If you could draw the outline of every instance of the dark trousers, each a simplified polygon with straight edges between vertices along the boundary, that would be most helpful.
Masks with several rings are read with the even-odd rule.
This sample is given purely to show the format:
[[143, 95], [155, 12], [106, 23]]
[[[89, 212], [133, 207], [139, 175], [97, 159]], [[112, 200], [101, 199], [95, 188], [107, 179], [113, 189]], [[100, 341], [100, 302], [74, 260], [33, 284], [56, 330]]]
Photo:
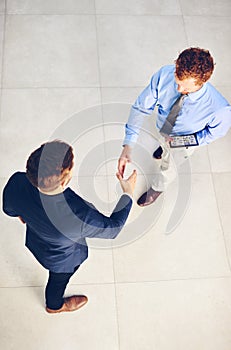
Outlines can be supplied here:
[[64, 301], [63, 296], [67, 285], [69, 281], [72, 276], [78, 269], [80, 265], [75, 267], [75, 269], [73, 273], [55, 273], [51, 271], [49, 271], [49, 277], [48, 282], [46, 286], [45, 292], [46, 306], [51, 309], [56, 310], [60, 309], [62, 306]]

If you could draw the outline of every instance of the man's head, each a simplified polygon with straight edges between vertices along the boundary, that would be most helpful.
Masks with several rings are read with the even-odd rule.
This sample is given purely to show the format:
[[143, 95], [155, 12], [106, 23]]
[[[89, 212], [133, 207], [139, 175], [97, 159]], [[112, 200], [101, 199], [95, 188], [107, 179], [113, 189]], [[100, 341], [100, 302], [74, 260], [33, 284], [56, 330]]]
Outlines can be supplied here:
[[199, 90], [202, 86], [211, 76], [213, 72], [214, 68], [214, 62], [212, 57], [208, 51], [203, 49], [197, 48], [189, 48], [180, 53], [180, 54], [175, 62], [176, 69], [175, 70], [175, 79], [178, 86], [178, 91], [184, 94], [192, 92]]
[[37, 187], [44, 192], [50, 192], [55, 190], [61, 186], [65, 185], [70, 181], [71, 177], [71, 172], [73, 165], [73, 148], [64, 142], [58, 140], [54, 140], [56, 141], [48, 142], [43, 144], [30, 155], [27, 161], [26, 170], [27, 177], [32, 184]]

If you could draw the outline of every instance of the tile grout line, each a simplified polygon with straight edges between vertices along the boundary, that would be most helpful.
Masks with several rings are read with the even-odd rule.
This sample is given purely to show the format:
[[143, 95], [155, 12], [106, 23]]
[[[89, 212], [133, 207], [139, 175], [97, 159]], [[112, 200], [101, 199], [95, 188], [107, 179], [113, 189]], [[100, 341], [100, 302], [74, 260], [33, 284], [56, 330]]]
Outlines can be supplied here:
[[[18, 87], [20, 86], [12, 87], [4, 87], [5, 90], [26, 90], [47, 89], [127, 89], [136, 88], [141, 89], [145, 87], [146, 86], [97, 86], [87, 85], [85, 86], [81, 85], [78, 85], [74, 86], [26, 86]], [[228, 86], [224, 86], [222, 87], [226, 87]]]
[[[166, 283], [179, 282], [183, 282], [200, 281], [205, 280], [209, 281], [218, 280], [224, 279], [225, 280], [231, 279], [231, 275], [226, 275], [228, 276], [224, 276], [208, 277], [210, 276], [205, 277], [201, 277], [181, 278], [170, 279], [154, 280], [127, 281], [115, 282], [105, 282], [99, 283], [95, 282], [91, 283], [70, 283], [71, 286], [94, 286], [113, 285], [120, 285], [131, 284], [129, 285], [136, 284], [149, 284]], [[3, 289], [12, 289], [33, 288], [44, 288], [44, 285], [26, 285], [22, 286], [0, 286], [0, 290]]]
[[[95, 13], [91, 13], [83, 12], [75, 13], [71, 12], [67, 13], [47, 13], [43, 12], [39, 13], [19, 13], [7, 12], [6, 14], [9, 16], [93, 16], [91, 17], [97, 16], [101, 16], [110, 17], [114, 16], [127, 17], [166, 17], [182, 17], [180, 16], [189, 17], [196, 17], [200, 18], [204, 17], [215, 18], [230, 18], [231, 16], [229, 15], [216, 15], [197, 14], [191, 15], [193, 14], [184, 14], [182, 10], [183, 9], [181, 9], [181, 13], [177, 14], [167, 14], [145, 13], [141, 14], [133, 13]], [[180, 5], [179, 3], [180, 7], [181, 8], [181, 4]]]
[[[103, 105], [102, 96], [102, 87], [100, 59], [99, 44], [99, 36], [97, 22], [96, 4], [94, 0], [95, 14], [95, 31], [96, 35], [97, 55], [98, 64], [99, 84], [100, 98], [103, 127], [104, 150], [105, 161], [106, 159], [107, 156], [105, 143], [106, 141], [106, 137], [104, 125]], [[120, 329], [119, 324], [118, 309], [117, 296], [117, 292], [115, 280], [115, 269], [114, 256], [114, 252], [112, 248], [112, 256], [113, 276], [114, 282], [113, 284], [114, 288], [115, 308], [115, 312], [116, 326], [118, 346], [118, 350], [120, 349]], [[109, 194], [109, 185], [108, 181], [106, 182], [107, 186], [107, 196], [108, 202], [107, 207], [109, 212], [110, 207], [109, 202], [109, 200], [110, 195]], [[109, 174], [107, 164], [105, 164], [106, 166], [106, 171], [107, 179]]]
[[114, 284], [114, 288], [115, 302], [116, 316], [117, 328], [118, 346], [118, 350], [120, 350], [121, 346], [120, 335], [120, 329], [119, 318], [118, 301], [118, 294], [117, 287], [118, 283], [116, 281], [115, 263], [114, 249], [112, 249], [112, 258], [113, 268]]
[[190, 44], [189, 45], [189, 41], [187, 33], [185, 19], [185, 15], [183, 13], [181, 2], [181, 0], [177, 0], [179, 1], [179, 6], [181, 10], [182, 16], [182, 20], [184, 31], [185, 36], [187, 45], [188, 48]]
[[[95, 25], [96, 44], [97, 61], [98, 67], [99, 89], [100, 97], [100, 105], [102, 117], [102, 123], [103, 139], [104, 143], [103, 147], [104, 151], [104, 158], [106, 161], [106, 151], [105, 142], [106, 138], [105, 137], [104, 120], [103, 111], [102, 94], [102, 90], [101, 71], [100, 61], [99, 42], [99, 38], [97, 22], [96, 5], [95, 0], [94, 1], [94, 9], [95, 15], [94, 13]], [[109, 186], [108, 182], [108, 180], [106, 184], [107, 188], [107, 199], [109, 203]], [[106, 175], [108, 175], [108, 169], [106, 164]], [[110, 206], [110, 205], [108, 203], [107, 207], [109, 212]]]

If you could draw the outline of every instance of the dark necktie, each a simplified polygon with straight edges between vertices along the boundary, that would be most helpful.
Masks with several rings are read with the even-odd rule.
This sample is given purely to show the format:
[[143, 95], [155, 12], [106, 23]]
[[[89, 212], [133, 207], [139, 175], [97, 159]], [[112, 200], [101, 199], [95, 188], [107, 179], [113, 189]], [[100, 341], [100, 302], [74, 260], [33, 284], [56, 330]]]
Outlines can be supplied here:
[[186, 95], [181, 94], [179, 98], [176, 100], [171, 109], [161, 129], [160, 128], [160, 132], [163, 136], [170, 135], [172, 130], [174, 126], [178, 115], [183, 103], [183, 101]]

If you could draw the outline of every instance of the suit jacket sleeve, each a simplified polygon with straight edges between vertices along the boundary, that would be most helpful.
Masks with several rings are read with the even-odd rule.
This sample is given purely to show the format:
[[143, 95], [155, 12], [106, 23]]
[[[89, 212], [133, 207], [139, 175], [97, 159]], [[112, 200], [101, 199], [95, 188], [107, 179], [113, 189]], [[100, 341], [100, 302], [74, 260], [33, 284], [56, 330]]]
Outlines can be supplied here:
[[132, 206], [132, 199], [128, 195], [124, 194], [121, 197], [111, 215], [108, 217], [98, 211], [94, 207], [87, 205], [87, 210], [83, 214], [82, 218], [83, 222], [82, 229], [82, 238], [93, 237], [97, 238], [112, 239], [116, 237], [122, 229], [126, 221]]

